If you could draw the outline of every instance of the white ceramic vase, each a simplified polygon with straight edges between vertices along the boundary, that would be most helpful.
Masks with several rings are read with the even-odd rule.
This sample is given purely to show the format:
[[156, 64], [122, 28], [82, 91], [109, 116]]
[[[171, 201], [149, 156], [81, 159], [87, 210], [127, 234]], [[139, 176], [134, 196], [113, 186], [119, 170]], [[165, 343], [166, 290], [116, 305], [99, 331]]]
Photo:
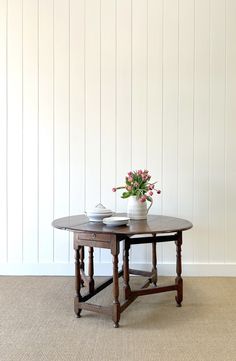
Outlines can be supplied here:
[[149, 210], [151, 207], [153, 202], [151, 202], [149, 207], [147, 207], [147, 202], [142, 202], [135, 196], [130, 196], [128, 199], [127, 214], [130, 219], [137, 220], [147, 219], [147, 215]]

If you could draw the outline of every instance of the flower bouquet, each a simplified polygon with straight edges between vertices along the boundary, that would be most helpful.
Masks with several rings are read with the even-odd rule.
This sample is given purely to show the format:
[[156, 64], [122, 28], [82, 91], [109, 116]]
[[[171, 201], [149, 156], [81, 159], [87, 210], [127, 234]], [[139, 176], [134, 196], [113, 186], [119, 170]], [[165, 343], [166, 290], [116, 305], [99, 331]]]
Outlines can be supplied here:
[[[128, 204], [128, 212], [127, 212], [131, 219], [147, 219], [147, 213], [151, 206], [153, 202], [153, 197], [154, 192], [160, 195], [161, 191], [155, 187], [157, 182], [151, 182], [151, 176], [148, 170], [143, 170], [139, 169], [141, 170], [130, 171], [125, 178], [125, 185], [116, 187], [112, 189], [113, 193], [120, 189], [126, 189], [122, 194], [121, 198], [125, 199], [131, 197], [132, 199]], [[152, 202], [147, 210], [146, 201]]]
[[126, 189], [126, 191], [122, 193], [121, 199], [122, 198], [127, 198], [131, 196], [136, 196], [140, 201], [141, 202], [145, 202], [146, 200], [150, 202], [152, 202], [152, 197], [154, 193], [160, 194], [161, 192], [160, 190], [155, 188], [155, 184], [158, 182], [150, 182], [151, 176], [148, 170], [135, 170], [137, 171], [132, 171], [128, 172], [128, 174], [125, 178], [125, 185], [123, 186], [119, 186], [112, 189], [113, 193], [120, 189]]

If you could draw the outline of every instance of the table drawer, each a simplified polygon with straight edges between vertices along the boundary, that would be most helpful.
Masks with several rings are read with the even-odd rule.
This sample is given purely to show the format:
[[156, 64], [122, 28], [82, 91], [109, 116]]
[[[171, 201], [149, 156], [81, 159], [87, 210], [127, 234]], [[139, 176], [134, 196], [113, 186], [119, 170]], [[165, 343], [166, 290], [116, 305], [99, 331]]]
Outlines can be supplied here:
[[112, 234], [104, 234], [92, 232], [79, 232], [75, 234], [75, 239], [78, 240], [83, 240], [96, 241], [105, 242], [109, 242], [113, 239], [114, 235]]

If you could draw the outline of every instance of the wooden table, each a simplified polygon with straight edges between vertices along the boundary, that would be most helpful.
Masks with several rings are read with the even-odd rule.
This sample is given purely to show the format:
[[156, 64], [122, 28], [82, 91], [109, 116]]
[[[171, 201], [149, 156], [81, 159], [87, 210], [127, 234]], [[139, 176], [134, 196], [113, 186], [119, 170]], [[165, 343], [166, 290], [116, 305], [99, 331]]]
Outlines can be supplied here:
[[[107, 226], [102, 223], [97, 223], [89, 222], [88, 218], [84, 215], [78, 215], [54, 220], [52, 224], [55, 228], [72, 231], [74, 235], [75, 263], [75, 281], [76, 295], [74, 301], [74, 309], [77, 317], [81, 317], [81, 310], [87, 310], [107, 314], [111, 316], [114, 323], [114, 327], [119, 327], [120, 314], [139, 296], [170, 291], [177, 291], [176, 302], [180, 308], [183, 298], [183, 281], [181, 275], [182, 271], [181, 258], [182, 232], [191, 228], [192, 224], [186, 220], [165, 216], [150, 215], [147, 220], [131, 220], [129, 226], [123, 226], [115, 227]], [[157, 286], [157, 266], [156, 243], [169, 242], [175, 242], [176, 246], [176, 274], [175, 283], [167, 286]], [[94, 278], [94, 266], [93, 257], [94, 247], [110, 249], [113, 263], [113, 276], [105, 282], [97, 287], [95, 287]], [[131, 245], [136, 244], [147, 244], [152, 243], [152, 271], [148, 272], [129, 268], [129, 250]], [[86, 302], [92, 297], [99, 292], [112, 283], [113, 281], [113, 304], [107, 307]], [[129, 283], [129, 274], [139, 275], [148, 277], [147, 281], [140, 289], [132, 290]], [[125, 300], [122, 304], [119, 301], [119, 285], [118, 278], [123, 275], [123, 284]], [[120, 243], [124, 241], [123, 254], [123, 263], [122, 270], [118, 272], [118, 257], [120, 250]], [[84, 266], [84, 247], [88, 246], [88, 276], [85, 275]], [[82, 286], [88, 287], [88, 293], [82, 297], [80, 290]], [[148, 235], [137, 238], [136, 235]], [[147, 288], [151, 283], [153, 287]], [[116, 214], [120, 216], [124, 216], [124, 214]]]

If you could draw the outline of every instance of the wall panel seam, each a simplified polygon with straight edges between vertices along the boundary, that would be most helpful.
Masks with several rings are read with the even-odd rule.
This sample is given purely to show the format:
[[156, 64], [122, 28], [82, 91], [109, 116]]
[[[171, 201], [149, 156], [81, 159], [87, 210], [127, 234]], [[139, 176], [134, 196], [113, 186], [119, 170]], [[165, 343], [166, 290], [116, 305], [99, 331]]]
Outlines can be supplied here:
[[[99, 193], [100, 193], [99, 198], [100, 199], [99, 203], [101, 203], [102, 195], [102, 0], [100, 0], [99, 5], [99, 160], [100, 164], [99, 171], [99, 188], [100, 186]], [[101, 263], [101, 249], [99, 249], [99, 263]]]
[[[100, 164], [99, 175], [99, 179], [100, 185], [99, 183], [100, 191], [99, 189], [100, 195], [99, 194], [100, 199], [100, 203], [101, 203], [101, 199], [102, 195], [101, 196], [102, 188], [102, 146], [101, 142], [102, 136], [102, 104], [101, 106], [102, 98], [102, 63], [101, 65], [102, 59], [102, 39], [101, 32], [102, 12], [102, 0], [100, 0], [99, 5], [99, 158]], [[99, 259], [100, 257], [101, 252], [99, 249]]]
[[6, 89], [6, 263], [8, 263], [8, 251], [9, 253], [8, 246], [8, 226], [9, 222], [8, 215], [9, 217], [8, 202], [8, 138], [9, 134], [8, 129], [8, 118], [9, 120], [8, 113], [8, 64], [8, 0], [6, 0], [6, 51], [5, 55], [6, 59], [6, 85], [5, 83]]
[[224, 78], [225, 76], [224, 83], [224, 198], [225, 202], [224, 213], [224, 263], [226, 263], [227, 253], [227, 245], [228, 240], [227, 227], [227, 173], [226, 169], [227, 161], [227, 146], [226, 148], [227, 142], [227, 108], [226, 103], [227, 105], [227, 0], [225, 0], [225, 15], [224, 13], [225, 27], [224, 29], [225, 33], [224, 37], [225, 45], [225, 50], [224, 48], [225, 53], [224, 55], [225, 67], [224, 72], [225, 70]]
[[39, 96], [39, 84], [40, 72], [39, 65], [40, 67], [39, 60], [39, 0], [37, 0], [37, 261], [39, 264], [39, 185], [39, 136], [39, 115], [40, 111]]
[[146, 147], [146, 170], [148, 167], [148, 121], [149, 101], [148, 103], [149, 97], [149, 69], [148, 65], [149, 57], [149, 18], [149, 8], [148, 3], [149, 5], [149, 0], [146, 0], [146, 9], [147, 7], [146, 21], [147, 25], [146, 23], [147, 28], [146, 29], [147, 32], [146, 37], [146, 133], [145, 137]]
[[211, 193], [210, 182], [212, 173], [211, 164], [211, 155], [212, 139], [211, 134], [213, 117], [212, 116], [213, 97], [212, 92], [212, 70], [213, 72], [212, 65], [212, 16], [211, 11], [212, 9], [211, 4], [211, 0], [209, 0], [209, 65], [209, 109], [208, 130], [208, 243], [207, 247], [208, 257], [208, 262], [210, 258], [210, 238], [211, 216], [210, 212], [211, 206]]
[[[161, 148], [162, 152], [161, 157], [161, 185], [162, 189], [161, 204], [161, 213], [163, 216], [164, 202], [163, 198], [164, 188], [163, 176], [164, 172], [164, 122], [164, 108], [163, 110], [164, 104], [164, 99], [163, 95], [164, 85], [164, 78], [163, 74], [164, 66], [164, 0], [162, 0], [162, 13], [161, 20], [162, 18], [162, 23], [161, 52], [162, 52], [161, 57], [162, 55], [161, 64], [161, 134]], [[162, 245], [161, 250], [161, 258], [163, 261], [164, 255], [164, 249]]]
[[131, 0], [131, 25], [130, 23], [131, 29], [131, 50], [130, 48], [131, 54], [130, 52], [131, 60], [131, 75], [130, 73], [131, 79], [131, 100], [130, 117], [130, 130], [131, 128], [130, 137], [130, 156], [131, 164], [130, 169], [132, 169], [133, 164], [132, 145], [133, 141], [132, 137], [133, 121], [133, 0]]
[[[52, 63], [53, 71], [53, 118], [53, 220], [55, 217], [55, 4], [54, 0], [53, 1], [53, 25], [52, 23], [53, 31], [53, 65]], [[55, 230], [53, 227], [53, 264], [55, 261]]]
[[83, 42], [84, 40], [83, 48], [84, 54], [83, 58], [84, 64], [83, 63], [84, 80], [83, 78], [84, 84], [84, 213], [86, 210], [86, 189], [87, 191], [86, 182], [86, 149], [87, 151], [86, 143], [87, 131], [86, 127], [87, 119], [86, 120], [87, 114], [87, 85], [86, 80], [87, 82], [86, 75], [86, 29], [87, 31], [86, 22], [86, 0], [84, 0], [84, 12], [83, 16], [84, 20], [84, 37]]
[[180, 29], [179, 23], [180, 17], [180, 12], [179, 8], [180, 8], [179, 0], [178, 1], [178, 31], [177, 29], [178, 35], [177, 33], [178, 42], [177, 49], [178, 47], [177, 64], [178, 71], [177, 78], [177, 87], [178, 85], [177, 94], [177, 140], [177, 151], [176, 155], [177, 161], [177, 180], [176, 178], [177, 186], [177, 215], [179, 215], [180, 211], [180, 206], [179, 202], [180, 194], [179, 188], [180, 184], [179, 177], [179, 133], [179, 120], [180, 122], [179, 115], [180, 93], [180, 74], [179, 76], [180, 70], [180, 50], [179, 52], [180, 45], [180, 41], [179, 37]]
[[[117, 181], [117, 139], [117, 130], [118, 126], [117, 117], [117, 0], [115, 0], [115, 178], [114, 183], [116, 187]], [[117, 212], [117, 194], [115, 191], [115, 212]]]
[[[194, 34], [193, 38], [194, 44], [193, 49], [194, 47], [193, 62], [193, 132], [192, 136], [193, 146], [192, 159], [193, 165], [192, 170], [193, 168], [193, 173], [192, 180], [193, 178], [192, 191], [192, 221], [194, 225], [195, 211], [195, 145], [196, 147], [195, 140], [196, 113], [195, 115], [196, 107], [196, 102], [195, 104], [196, 99], [195, 97], [196, 89], [196, 5], [195, 0], [194, 1]], [[196, 260], [196, 238], [194, 235], [193, 248], [193, 261], [195, 264]]]
[[22, 211], [21, 218], [22, 226], [21, 234], [22, 240], [21, 247], [21, 259], [23, 264], [24, 262], [24, 0], [22, 0], [21, 5], [21, 28], [22, 44], [21, 52], [22, 50], [21, 59], [21, 90], [22, 93], [21, 98], [21, 104], [22, 110], [21, 114], [22, 120], [22, 129], [21, 140], [22, 144], [21, 145], [22, 156], [21, 165], [22, 171], [21, 178], [22, 176], [21, 183], [22, 181], [21, 188], [21, 213]]
[[[149, 5], [148, 7], [149, 0], [146, 0], [146, 126], [145, 130], [146, 132], [145, 137], [146, 147], [145, 152], [146, 150], [146, 170], [148, 167], [148, 123], [149, 119], [148, 114], [149, 106], [148, 108], [149, 90], [149, 65], [148, 61], [149, 57], [149, 30], [148, 32], [149, 26], [149, 16], [148, 18], [149, 10]], [[145, 248], [145, 259], [148, 260], [148, 245], [146, 245]]]
[[[70, 67], [71, 57], [70, 58], [71, 52], [71, 25], [70, 21], [71, 19], [70, 15], [71, 7], [71, 0], [68, 0], [68, 129], [68, 160], [68, 171], [69, 169], [68, 176], [68, 207], [69, 215], [71, 215], [71, 141], [70, 143], [71, 135], [71, 95], [70, 97], [71, 84], [70, 79], [71, 81], [71, 71]], [[68, 262], [70, 262], [70, 255], [71, 251], [70, 242], [70, 232], [68, 235]]]

